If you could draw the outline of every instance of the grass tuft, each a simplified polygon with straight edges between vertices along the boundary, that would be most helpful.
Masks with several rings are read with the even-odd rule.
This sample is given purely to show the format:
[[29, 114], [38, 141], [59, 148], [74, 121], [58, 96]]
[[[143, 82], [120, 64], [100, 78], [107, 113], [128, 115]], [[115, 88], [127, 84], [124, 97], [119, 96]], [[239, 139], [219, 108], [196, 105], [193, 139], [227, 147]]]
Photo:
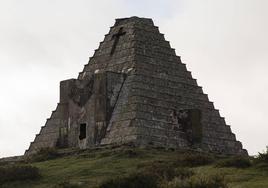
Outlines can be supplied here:
[[208, 176], [201, 175], [193, 176], [187, 179], [182, 179], [176, 178], [172, 181], [171, 181], [161, 187], [164, 188], [228, 188], [227, 184], [223, 175], [219, 174], [216, 174]]

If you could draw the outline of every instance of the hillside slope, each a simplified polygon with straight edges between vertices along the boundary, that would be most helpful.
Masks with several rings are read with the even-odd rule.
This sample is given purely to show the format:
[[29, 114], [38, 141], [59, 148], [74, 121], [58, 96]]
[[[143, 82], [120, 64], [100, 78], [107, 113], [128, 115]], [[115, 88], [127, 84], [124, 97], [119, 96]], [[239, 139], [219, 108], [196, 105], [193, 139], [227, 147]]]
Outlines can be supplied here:
[[[41, 177], [33, 180], [8, 181], [0, 183], [0, 187], [13, 188], [15, 187], [26, 188], [32, 187], [37, 188], [62, 187], [118, 187], [121, 181], [121, 187], [126, 187], [125, 181], [140, 181], [144, 187], [154, 186], [147, 184], [146, 178], [157, 181], [157, 186], [168, 187], [185, 187], [190, 186], [184, 182], [210, 181], [211, 176], [217, 182], [221, 182], [226, 186], [232, 188], [268, 188], [268, 167], [265, 165], [240, 165], [238, 159], [237, 165], [244, 168], [226, 167], [221, 167], [222, 161], [227, 160], [222, 157], [199, 153], [186, 151], [173, 151], [161, 149], [121, 147], [122, 148], [76, 151], [69, 151], [69, 154], [60, 154], [61, 156], [55, 157], [51, 151], [45, 154], [41, 154], [26, 164], [15, 164], [18, 165], [30, 165], [36, 167], [40, 170]], [[1, 169], [9, 165], [6, 164], [0, 164]], [[197, 182], [192, 184], [194, 188], [194, 184], [198, 187]], [[56, 158], [48, 160], [51, 156]]]

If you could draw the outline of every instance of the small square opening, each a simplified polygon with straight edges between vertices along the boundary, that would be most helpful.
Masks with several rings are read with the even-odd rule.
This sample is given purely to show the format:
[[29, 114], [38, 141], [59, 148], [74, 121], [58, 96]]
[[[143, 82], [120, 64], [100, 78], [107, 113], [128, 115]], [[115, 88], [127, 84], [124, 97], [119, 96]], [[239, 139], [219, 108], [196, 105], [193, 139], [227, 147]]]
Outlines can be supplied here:
[[80, 132], [79, 139], [81, 140], [86, 138], [86, 123], [82, 123], [84, 124], [80, 124]]

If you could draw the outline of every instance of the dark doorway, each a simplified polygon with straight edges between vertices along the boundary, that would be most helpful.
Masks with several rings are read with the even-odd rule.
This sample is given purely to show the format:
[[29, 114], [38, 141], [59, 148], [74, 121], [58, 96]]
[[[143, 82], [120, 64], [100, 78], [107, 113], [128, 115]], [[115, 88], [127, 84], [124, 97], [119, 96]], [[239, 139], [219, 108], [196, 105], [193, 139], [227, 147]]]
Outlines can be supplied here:
[[81, 140], [86, 138], [86, 123], [82, 123], [84, 124], [80, 124], [80, 132], [79, 139]]

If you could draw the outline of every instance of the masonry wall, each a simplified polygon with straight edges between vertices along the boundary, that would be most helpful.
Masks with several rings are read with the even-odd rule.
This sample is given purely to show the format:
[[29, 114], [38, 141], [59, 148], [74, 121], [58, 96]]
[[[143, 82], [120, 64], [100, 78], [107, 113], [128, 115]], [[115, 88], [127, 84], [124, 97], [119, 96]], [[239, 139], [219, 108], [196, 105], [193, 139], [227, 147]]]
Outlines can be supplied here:
[[[247, 151], [243, 149], [241, 144], [235, 137], [230, 128], [209, 99], [187, 69], [163, 35], [150, 19], [133, 17], [124, 19], [117, 19], [115, 24], [100, 44], [98, 48], [79, 74], [78, 78], [65, 81], [61, 83], [61, 89], [60, 102], [56, 110], [37, 136], [26, 153], [31, 153], [43, 147], [57, 147], [61, 146], [83, 148], [93, 147], [101, 145], [118, 145], [126, 143], [132, 143], [138, 145], [150, 145], [171, 148], [197, 148], [209, 151], [230, 154], [247, 154]], [[192, 144], [188, 133], [182, 130], [177, 120], [181, 110], [198, 110], [202, 115], [200, 126], [202, 130], [202, 138], [199, 143]], [[87, 126], [87, 134], [85, 139], [79, 140], [79, 128], [84, 122]], [[67, 144], [64, 138], [65, 128], [67, 132]]]

